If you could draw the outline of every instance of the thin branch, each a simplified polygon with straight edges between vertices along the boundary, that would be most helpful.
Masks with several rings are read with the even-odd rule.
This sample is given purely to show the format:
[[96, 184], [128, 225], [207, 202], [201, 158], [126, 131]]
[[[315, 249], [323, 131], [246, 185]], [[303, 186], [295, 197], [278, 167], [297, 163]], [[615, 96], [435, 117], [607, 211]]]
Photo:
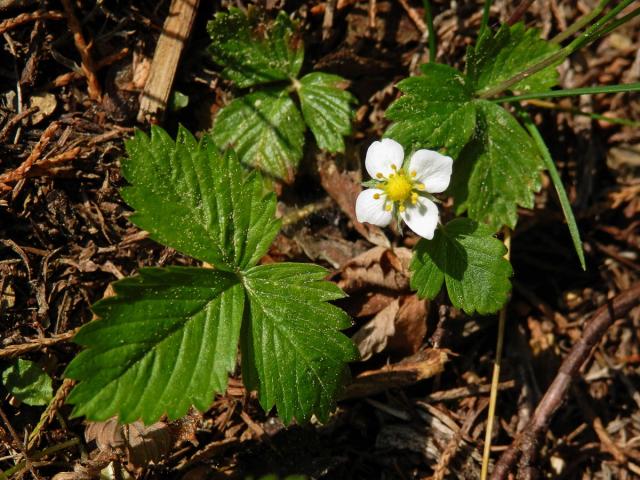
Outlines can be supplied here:
[[500, 458], [496, 464], [492, 476], [493, 480], [505, 480], [522, 452], [527, 452], [526, 456], [530, 458], [535, 457], [530, 453], [537, 449], [541, 437], [548, 429], [552, 419], [564, 401], [573, 380], [577, 375], [583, 365], [590, 356], [593, 348], [598, 344], [607, 330], [616, 319], [622, 317], [640, 303], [640, 283], [636, 283], [627, 290], [623, 292], [597, 310], [586, 326], [580, 340], [576, 342], [563, 362], [555, 378], [537, 407], [532, 418], [522, 432]]

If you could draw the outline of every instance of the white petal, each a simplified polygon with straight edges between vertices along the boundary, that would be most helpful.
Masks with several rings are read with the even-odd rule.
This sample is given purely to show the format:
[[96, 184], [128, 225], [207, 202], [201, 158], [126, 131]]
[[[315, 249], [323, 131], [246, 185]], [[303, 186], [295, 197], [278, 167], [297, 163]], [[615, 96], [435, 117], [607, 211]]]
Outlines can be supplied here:
[[444, 191], [448, 188], [452, 171], [452, 167], [453, 161], [451, 157], [445, 156], [437, 152], [425, 149], [422, 149], [415, 152], [410, 159], [409, 168], [410, 172], [416, 172], [415, 180], [425, 185], [425, 191], [432, 193], [440, 193]]
[[[379, 189], [367, 189], [362, 191], [357, 198], [355, 207], [357, 220], [360, 222], [367, 222], [382, 227], [388, 226], [392, 218], [391, 212], [384, 210], [384, 192]], [[375, 193], [379, 195], [378, 199], [374, 198]]]
[[407, 206], [405, 211], [400, 213], [401, 217], [409, 227], [413, 231], [420, 236], [429, 240], [433, 239], [434, 233], [439, 221], [439, 215], [437, 205], [432, 201], [423, 197], [419, 197], [418, 202], [414, 205]]
[[393, 172], [392, 165], [394, 165], [398, 171], [401, 167], [404, 159], [404, 151], [402, 146], [397, 142], [391, 139], [386, 138], [379, 141], [373, 142], [368, 148], [365, 161], [365, 166], [367, 171], [372, 178], [377, 178], [377, 174], [381, 173], [384, 177], [388, 177]]

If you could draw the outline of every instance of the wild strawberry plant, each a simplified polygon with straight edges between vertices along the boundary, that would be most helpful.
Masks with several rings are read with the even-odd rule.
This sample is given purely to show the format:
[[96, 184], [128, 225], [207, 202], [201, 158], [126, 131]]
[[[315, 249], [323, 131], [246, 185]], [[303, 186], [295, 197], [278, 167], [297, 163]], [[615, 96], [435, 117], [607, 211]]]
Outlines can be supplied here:
[[254, 88], [251, 92], [235, 99], [218, 113], [213, 129], [213, 138], [221, 147], [233, 146], [242, 161], [280, 179], [291, 182], [303, 153], [305, 127], [310, 128], [319, 147], [330, 152], [343, 152], [345, 147], [343, 137], [351, 133], [352, 105], [356, 99], [343, 88], [347, 82], [340, 76], [319, 72], [311, 72], [299, 78], [304, 58], [304, 45], [295, 25], [283, 11], [269, 24], [256, 9], [250, 8], [246, 14], [233, 7], [227, 12], [218, 13], [208, 26], [212, 41], [210, 51], [215, 61], [223, 66], [222, 74], [242, 89]]

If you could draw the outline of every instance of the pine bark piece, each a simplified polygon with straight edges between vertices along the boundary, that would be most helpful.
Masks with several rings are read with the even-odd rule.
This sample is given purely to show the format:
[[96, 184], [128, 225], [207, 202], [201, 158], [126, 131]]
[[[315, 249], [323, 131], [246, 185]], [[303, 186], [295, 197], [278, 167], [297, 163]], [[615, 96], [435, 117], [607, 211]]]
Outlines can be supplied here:
[[183, 50], [189, 37], [197, 11], [199, 0], [172, 0], [169, 12], [164, 24], [163, 30], [157, 44], [148, 78], [140, 100], [140, 107], [137, 118], [139, 122], [146, 122], [157, 123], [166, 109], [179, 61]]

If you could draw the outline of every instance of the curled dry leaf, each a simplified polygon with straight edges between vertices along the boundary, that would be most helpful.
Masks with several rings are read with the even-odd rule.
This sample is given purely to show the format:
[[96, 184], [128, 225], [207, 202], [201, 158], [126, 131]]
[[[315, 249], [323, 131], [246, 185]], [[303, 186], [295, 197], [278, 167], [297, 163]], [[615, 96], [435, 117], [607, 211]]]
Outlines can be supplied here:
[[362, 361], [366, 361], [374, 354], [382, 352], [387, 346], [388, 339], [395, 334], [395, 325], [396, 317], [400, 308], [400, 304], [399, 299], [395, 299], [375, 316], [374, 318], [364, 325], [353, 335], [352, 339], [358, 348]]
[[173, 443], [167, 424], [163, 422], [157, 422], [147, 427], [139, 421], [125, 425], [118, 424], [118, 419], [114, 417], [104, 422], [89, 422], [85, 430], [85, 438], [87, 442], [95, 441], [99, 449], [104, 452], [116, 450], [126, 452], [128, 460], [134, 467], [140, 467], [159, 460], [162, 456], [170, 451]]
[[389, 249], [382, 247], [374, 247], [346, 264], [338, 274], [340, 278], [337, 285], [348, 293], [373, 287], [377, 287], [395, 291], [407, 291], [409, 287], [409, 266], [411, 259], [411, 251], [406, 248]]
[[407, 295], [394, 299], [376, 314], [374, 318], [364, 325], [351, 338], [358, 347], [362, 361], [368, 360], [373, 355], [386, 350], [390, 353], [397, 353], [405, 355], [412, 355], [418, 351], [427, 332], [426, 318], [428, 306], [426, 301], [418, 299], [416, 295]]
[[391, 352], [404, 355], [413, 355], [420, 349], [427, 333], [427, 317], [429, 306], [429, 302], [418, 298], [416, 294], [404, 296], [401, 300], [400, 307], [395, 319], [395, 332], [389, 339], [387, 343], [387, 349]]

